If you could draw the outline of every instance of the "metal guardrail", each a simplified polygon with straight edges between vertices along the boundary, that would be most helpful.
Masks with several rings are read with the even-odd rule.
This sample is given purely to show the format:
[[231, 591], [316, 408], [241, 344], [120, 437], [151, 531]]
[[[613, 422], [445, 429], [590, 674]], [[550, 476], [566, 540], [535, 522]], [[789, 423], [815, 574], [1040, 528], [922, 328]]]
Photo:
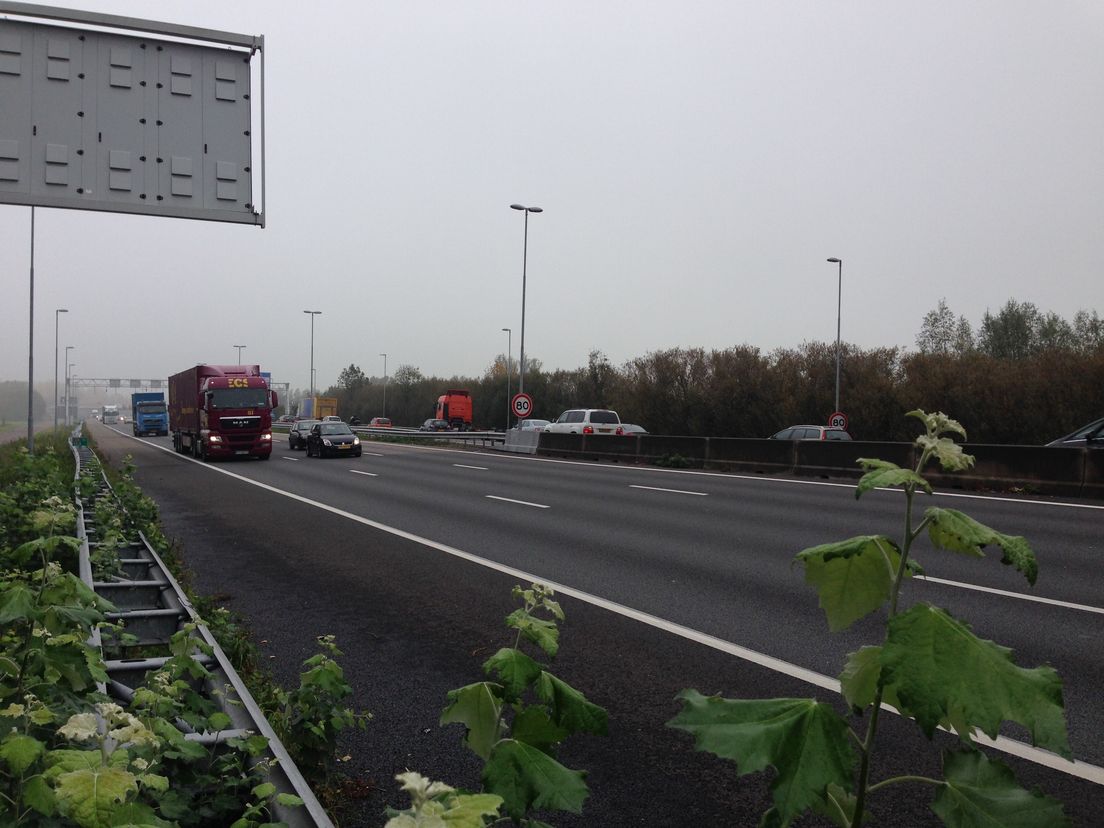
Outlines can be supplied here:
[[[87, 477], [95, 481], [96, 491], [87, 499], [76, 498], [77, 534], [80, 541], [79, 576], [97, 594], [112, 602], [120, 611], [108, 615], [111, 620], [123, 623], [125, 631], [138, 637], [137, 646], [168, 645], [172, 636], [186, 624], [195, 623], [198, 636], [213, 650], [212, 659], [196, 651], [195, 658], [211, 672], [201, 691], [229, 716], [234, 729], [211, 733], [196, 733], [183, 722], [177, 722], [186, 739], [214, 745], [252, 731], [268, 738], [268, 749], [260, 758], [270, 760], [269, 779], [280, 792], [298, 795], [304, 802], [302, 807], [271, 806], [275, 816], [291, 828], [333, 828], [333, 824], [209, 629], [204, 625], [174, 577], [143, 534], [116, 548], [121, 574], [98, 581], [93, 578], [90, 547], [99, 545], [99, 533], [93, 516], [97, 501], [116, 498], [94, 453], [80, 439], [80, 425], [70, 438], [70, 447], [76, 462], [76, 478]], [[109, 681], [98, 688], [106, 694], [128, 703], [147, 674], [165, 664], [166, 658], [105, 660]], [[92, 645], [104, 649], [100, 631], [93, 632]]]
[[[355, 433], [362, 436], [377, 437], [402, 437], [421, 438], [434, 442], [448, 441], [469, 442], [473, 443], [477, 441], [484, 445], [499, 443], [504, 443], [506, 439], [505, 433], [494, 431], [442, 431], [436, 432], [422, 431], [416, 428], [400, 427], [391, 427], [349, 426]], [[286, 433], [292, 424], [288, 423], [274, 423], [273, 430], [278, 433]]]

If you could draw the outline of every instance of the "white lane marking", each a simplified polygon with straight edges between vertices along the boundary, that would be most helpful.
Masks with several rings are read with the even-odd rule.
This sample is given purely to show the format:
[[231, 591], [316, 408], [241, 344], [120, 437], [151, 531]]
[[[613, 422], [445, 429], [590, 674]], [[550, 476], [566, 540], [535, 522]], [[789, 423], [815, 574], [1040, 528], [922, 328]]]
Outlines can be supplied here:
[[359, 470], [350, 469], [349, 471], [352, 473], [361, 475], [374, 477], [378, 477], [378, 474], [363, 471]]
[[[541, 583], [563, 594], [592, 605], [662, 630], [835, 693], [841, 693], [839, 680], [782, 660], [591, 594], [414, 534], [275, 487], [183, 455], [179, 457], [242, 482], [305, 504], [369, 527], [530, 583]], [[995, 749], [1100, 785], [1104, 785], [1104, 768], [1075, 760], [1071, 761], [1045, 750], [1002, 736], [993, 739], [978, 733], [973, 739]], [[152, 447], [176, 455], [172, 448], [149, 443]], [[882, 707], [895, 712], [884, 703]]]
[[285, 456], [280, 459], [292, 461], [298, 461], [302, 458], [294, 457], [289, 457]]
[[914, 576], [918, 578], [933, 583], [959, 588], [999, 595], [1005, 597], [1047, 604], [1064, 608], [1100, 614], [1104, 614], [1104, 608], [1070, 602], [1022, 593], [949, 580], [928, 576]]
[[486, 467], [454, 463], [453, 465], [454, 467], [470, 469], [477, 470], [490, 470]]
[[[631, 465], [607, 465], [591, 462], [482, 451], [476, 451], [433, 446], [395, 445], [396, 450], [437, 451], [458, 453], [481, 456], [507, 461], [548, 463], [556, 464], [582, 466], [605, 471], [638, 472], [673, 475], [689, 475], [748, 481], [853, 489], [857, 488], [857, 484], [790, 478], [779, 478], [762, 475], [746, 475], [699, 470], [657, 468]], [[959, 498], [975, 500], [1005, 502], [1019, 504], [1059, 507], [1104, 511], [1104, 505], [1028, 499], [978, 494], [936, 491], [933, 497]], [[902, 492], [898, 489], [879, 488], [877, 491]]]
[[371, 456], [382, 457], [386, 456], [385, 455], [381, 453], [370, 452], [364, 451], [363, 454]]
[[546, 509], [551, 507], [549, 506], [520, 500], [490, 495], [485, 495], [486, 498], [528, 506], [537, 508]]
[[629, 488], [641, 489], [646, 490], [672, 493], [701, 496], [707, 496], [708, 493], [693, 491], [664, 488], [630, 484]]

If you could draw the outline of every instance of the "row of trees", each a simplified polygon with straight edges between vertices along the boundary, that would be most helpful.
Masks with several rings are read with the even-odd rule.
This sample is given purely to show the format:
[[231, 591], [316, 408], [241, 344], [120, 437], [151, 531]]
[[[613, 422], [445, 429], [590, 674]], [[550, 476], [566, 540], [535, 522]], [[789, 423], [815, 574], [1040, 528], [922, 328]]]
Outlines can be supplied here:
[[[942, 302], [926, 318], [917, 340], [918, 352], [897, 348], [862, 349], [849, 345], [842, 346], [841, 407], [850, 415], [852, 435], [861, 440], [912, 440], [903, 413], [915, 408], [946, 411], [967, 425], [972, 442], [1035, 444], [1048, 441], [1104, 413], [1104, 323], [1095, 312], [1079, 312], [1072, 323], [1012, 300], [996, 314], [986, 314], [977, 333]], [[551, 419], [570, 407], [608, 407], [617, 410], [625, 421], [639, 423], [653, 433], [707, 436], [764, 437], [790, 424], [825, 422], [833, 407], [835, 388], [835, 343], [808, 342], [799, 347], [765, 352], [748, 344], [721, 350], [675, 348], [653, 352], [616, 367], [599, 351], [591, 352], [586, 367], [545, 371], [539, 359], [527, 359], [526, 390], [535, 400], [534, 416]], [[386, 385], [386, 412], [396, 423], [413, 426], [432, 416], [435, 399], [448, 388], [466, 388], [473, 394], [475, 427], [503, 428], [507, 417], [507, 373], [511, 391], [517, 391], [517, 363], [500, 354], [481, 377], [425, 377], [415, 366], [401, 365]], [[338, 397], [340, 413], [367, 418], [384, 414], [384, 383], [350, 364], [325, 395]]]

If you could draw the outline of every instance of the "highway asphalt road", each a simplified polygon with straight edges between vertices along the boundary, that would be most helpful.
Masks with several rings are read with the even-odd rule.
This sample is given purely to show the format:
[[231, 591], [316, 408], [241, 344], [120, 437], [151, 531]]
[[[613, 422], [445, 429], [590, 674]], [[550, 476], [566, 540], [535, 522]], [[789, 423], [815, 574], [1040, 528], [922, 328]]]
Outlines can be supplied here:
[[[477, 786], [479, 764], [461, 745], [462, 727], [437, 725], [447, 690], [480, 680], [482, 660], [512, 641], [502, 620], [514, 608], [509, 589], [529, 576], [565, 587], [562, 648], [551, 669], [610, 711], [609, 737], [573, 736], [560, 751], [565, 765], [588, 769], [591, 794], [581, 817], [549, 815], [553, 825], [753, 825], [769, 804], [769, 773], [738, 778], [732, 764], [693, 750], [690, 737], [662, 726], [680, 709], [674, 695], [687, 686], [732, 697], [814, 696], [844, 707], [829, 688], [847, 652], [882, 638], [877, 617], [832, 635], [792, 556], [804, 547], [874, 531], [897, 535], [903, 499], [898, 492], [873, 492], [856, 503], [853, 484], [625, 467], [369, 442], [362, 458], [309, 459], [279, 439], [270, 462], [243, 460], [204, 465], [173, 453], [168, 438], [142, 438], [95, 423], [92, 434], [112, 462], [133, 454], [139, 483], [160, 505], [167, 534], [178, 541], [200, 592], [218, 595], [247, 621], [281, 682], [292, 683], [317, 634], [336, 634], [358, 705], [376, 716], [367, 731], [349, 738], [347, 771], [378, 786], [342, 824], [379, 825], [384, 804], [403, 805], [391, 777], [408, 767], [461, 786]], [[934, 550], [924, 541], [916, 552], [930, 579], [908, 583], [905, 600], [933, 602], [970, 623], [976, 633], [1011, 648], [1020, 666], [1053, 665], [1062, 675], [1072, 747], [1080, 764], [1072, 769], [1035, 751], [991, 751], [1012, 767], [1021, 783], [1060, 798], [1077, 825], [1096, 825], [1104, 805], [1104, 648], [1099, 646], [1104, 628], [1104, 506], [1095, 502], [979, 497], [953, 491], [934, 499], [1010, 534], [1026, 535], [1040, 559], [1040, 576], [1034, 589], [993, 554], [979, 561]], [[873, 779], [909, 772], [938, 775], [938, 752], [908, 721], [885, 715]], [[877, 825], [939, 825], [928, 809], [929, 789], [899, 786], [870, 802]], [[937, 746], [952, 744], [950, 736], [936, 735]]]

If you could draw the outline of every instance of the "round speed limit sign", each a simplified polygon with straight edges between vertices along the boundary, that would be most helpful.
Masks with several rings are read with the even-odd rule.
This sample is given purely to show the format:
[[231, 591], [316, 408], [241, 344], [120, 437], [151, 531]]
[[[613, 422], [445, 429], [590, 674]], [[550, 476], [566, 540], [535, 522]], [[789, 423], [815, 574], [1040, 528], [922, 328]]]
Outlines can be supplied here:
[[846, 430], [849, 422], [847, 415], [842, 412], [835, 412], [828, 418], [828, 426], [831, 428], [836, 428]]
[[530, 416], [532, 409], [532, 399], [528, 394], [522, 393], [518, 393], [511, 399], [511, 412], [521, 420]]

